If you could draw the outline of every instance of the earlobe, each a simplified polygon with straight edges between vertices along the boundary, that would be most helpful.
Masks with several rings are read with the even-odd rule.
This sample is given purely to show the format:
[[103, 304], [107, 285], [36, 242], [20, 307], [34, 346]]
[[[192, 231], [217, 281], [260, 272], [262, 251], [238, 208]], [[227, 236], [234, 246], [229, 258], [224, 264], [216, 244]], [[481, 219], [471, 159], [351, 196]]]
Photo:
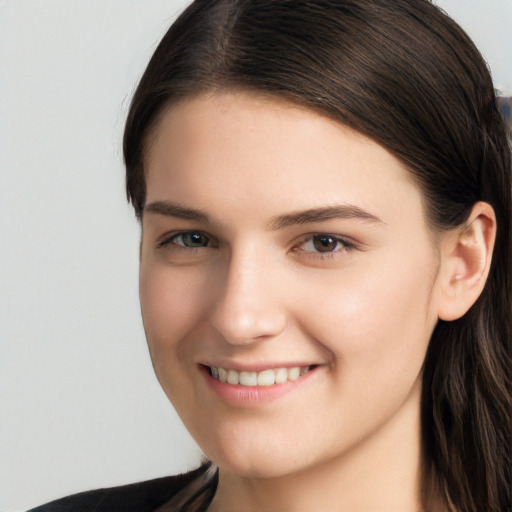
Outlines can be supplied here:
[[450, 232], [443, 240], [441, 246], [441, 266], [439, 276], [441, 287], [441, 298], [438, 315], [440, 319], [448, 321], [456, 320], [464, 315], [477, 300], [483, 290], [489, 272], [496, 233], [496, 220], [493, 208], [487, 203], [479, 202], [474, 205], [468, 220], [462, 228]]

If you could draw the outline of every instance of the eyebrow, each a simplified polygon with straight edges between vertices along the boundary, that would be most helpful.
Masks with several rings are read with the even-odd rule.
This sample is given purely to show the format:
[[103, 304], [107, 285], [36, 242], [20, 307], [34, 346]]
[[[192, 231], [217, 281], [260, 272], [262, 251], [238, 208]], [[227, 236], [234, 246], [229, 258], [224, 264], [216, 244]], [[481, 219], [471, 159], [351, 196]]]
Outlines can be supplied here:
[[278, 230], [295, 225], [326, 221], [334, 219], [355, 219], [371, 223], [385, 223], [380, 218], [375, 215], [356, 206], [347, 204], [335, 205], [310, 209], [304, 211], [300, 211], [276, 217], [270, 220], [269, 225], [270, 229], [274, 230]]
[[186, 207], [179, 204], [166, 201], [156, 201], [145, 206], [143, 211], [146, 212], [156, 213], [161, 215], [195, 221], [203, 223], [210, 223], [210, 217], [203, 211]]
[[[269, 229], [276, 231], [292, 226], [318, 222], [322, 222], [334, 219], [355, 219], [370, 223], [385, 223], [380, 218], [373, 214], [356, 206], [347, 204], [314, 208], [274, 217], [267, 223]], [[156, 213], [161, 215], [204, 223], [211, 223], [210, 216], [205, 212], [199, 209], [189, 208], [179, 204], [167, 201], [156, 201], [149, 204], [144, 207], [144, 212]]]

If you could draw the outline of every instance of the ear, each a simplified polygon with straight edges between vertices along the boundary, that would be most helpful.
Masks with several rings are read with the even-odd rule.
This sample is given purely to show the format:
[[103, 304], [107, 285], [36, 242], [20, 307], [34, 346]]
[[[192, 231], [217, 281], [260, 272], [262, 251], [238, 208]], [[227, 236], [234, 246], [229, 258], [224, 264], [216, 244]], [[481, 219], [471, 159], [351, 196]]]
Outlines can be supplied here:
[[441, 292], [438, 315], [441, 320], [451, 321], [462, 317], [478, 299], [484, 287], [489, 272], [496, 233], [496, 217], [493, 209], [488, 203], [478, 202], [474, 206], [467, 221], [462, 228], [451, 231], [442, 237], [440, 252], [440, 269], [438, 279], [440, 280]]

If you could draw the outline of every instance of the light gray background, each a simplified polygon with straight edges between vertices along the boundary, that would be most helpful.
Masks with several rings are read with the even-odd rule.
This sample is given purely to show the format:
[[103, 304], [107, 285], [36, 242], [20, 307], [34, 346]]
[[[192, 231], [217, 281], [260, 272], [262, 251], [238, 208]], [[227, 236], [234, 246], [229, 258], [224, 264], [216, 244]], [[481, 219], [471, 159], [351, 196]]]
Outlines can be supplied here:
[[[137, 282], [139, 228], [125, 200], [121, 147], [122, 128], [131, 93], [157, 42], [187, 0], [0, 0], [0, 511], [13, 512], [80, 490], [126, 483], [184, 471], [198, 463], [200, 455], [157, 384], [145, 344], [138, 303]], [[490, 63], [497, 87], [512, 95], [512, 0], [443, 0], [438, 2], [468, 30]]]

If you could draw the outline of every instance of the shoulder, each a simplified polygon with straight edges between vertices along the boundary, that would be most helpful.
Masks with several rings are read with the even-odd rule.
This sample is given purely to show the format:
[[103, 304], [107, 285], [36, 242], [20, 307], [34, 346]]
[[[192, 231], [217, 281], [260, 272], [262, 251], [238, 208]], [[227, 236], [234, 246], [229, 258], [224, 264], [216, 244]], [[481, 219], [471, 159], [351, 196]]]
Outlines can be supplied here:
[[206, 466], [204, 465], [195, 470], [185, 474], [160, 478], [116, 487], [92, 490], [65, 497], [30, 510], [29, 512], [68, 512], [72, 511], [89, 512], [111, 512], [119, 510], [126, 512], [149, 512], [154, 510], [170, 500], [183, 489], [205, 472]]

